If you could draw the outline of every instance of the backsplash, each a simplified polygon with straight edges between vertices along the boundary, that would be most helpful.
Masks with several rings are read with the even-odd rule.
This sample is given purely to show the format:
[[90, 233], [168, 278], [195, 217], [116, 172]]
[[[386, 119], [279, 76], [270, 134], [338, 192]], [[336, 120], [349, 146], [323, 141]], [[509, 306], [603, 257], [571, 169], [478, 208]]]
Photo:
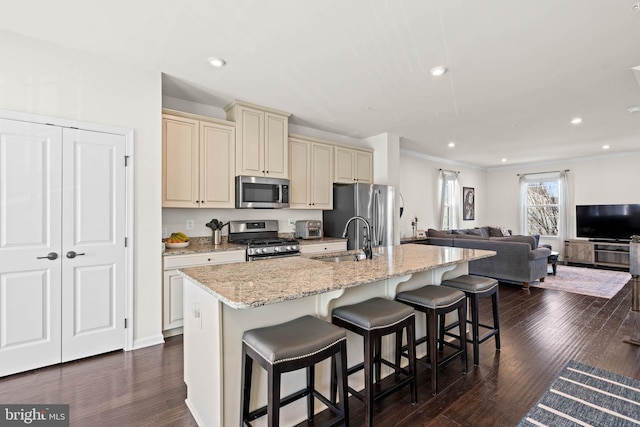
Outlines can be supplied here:
[[[279, 233], [294, 233], [296, 220], [322, 220], [322, 210], [276, 209], [195, 209], [163, 208], [162, 213], [162, 230], [167, 232], [161, 236], [164, 238], [174, 232], [181, 231], [191, 237], [208, 237], [212, 236], [212, 230], [205, 225], [214, 218], [225, 223], [231, 220], [278, 220]], [[187, 229], [187, 221], [193, 221], [193, 229]], [[222, 236], [228, 235], [228, 227], [223, 227]], [[289, 225], [289, 220], [293, 221], [293, 225]]]

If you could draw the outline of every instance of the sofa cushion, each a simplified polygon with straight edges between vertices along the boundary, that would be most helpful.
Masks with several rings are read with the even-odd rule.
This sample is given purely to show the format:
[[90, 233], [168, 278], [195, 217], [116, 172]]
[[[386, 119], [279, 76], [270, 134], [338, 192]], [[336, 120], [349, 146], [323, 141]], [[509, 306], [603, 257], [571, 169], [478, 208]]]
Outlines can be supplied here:
[[451, 232], [449, 231], [443, 231], [432, 229], [428, 229], [428, 236], [431, 237], [436, 237], [449, 238], [453, 237]]
[[535, 239], [533, 236], [517, 235], [512, 236], [494, 237], [490, 240], [507, 241], [527, 243], [530, 245], [531, 250], [537, 249], [537, 244]]

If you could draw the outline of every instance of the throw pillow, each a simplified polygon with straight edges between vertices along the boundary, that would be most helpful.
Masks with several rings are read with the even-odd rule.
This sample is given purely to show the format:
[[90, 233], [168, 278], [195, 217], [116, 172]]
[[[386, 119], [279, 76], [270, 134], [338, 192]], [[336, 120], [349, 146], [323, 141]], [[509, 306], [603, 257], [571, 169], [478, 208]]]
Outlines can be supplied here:
[[485, 238], [491, 237], [490, 236], [489, 231], [489, 227], [478, 227], [473, 230], [475, 235], [476, 234], [477, 234]]
[[504, 235], [501, 230], [500, 227], [495, 227], [489, 226], [488, 229], [489, 233], [489, 237], [503, 237]]
[[468, 229], [457, 229], [457, 230], [453, 230], [453, 234], [459, 235], [463, 235], [470, 234]]
[[511, 234], [509, 230], [505, 227], [501, 227], [500, 229], [502, 233], [503, 236], [511, 236]]

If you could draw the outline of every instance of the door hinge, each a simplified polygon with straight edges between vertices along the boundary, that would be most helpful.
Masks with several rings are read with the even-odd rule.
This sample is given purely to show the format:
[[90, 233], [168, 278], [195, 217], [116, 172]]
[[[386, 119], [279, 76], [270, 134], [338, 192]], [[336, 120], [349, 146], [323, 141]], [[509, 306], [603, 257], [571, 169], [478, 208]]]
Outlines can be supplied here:
[[123, 246], [128, 247], [128, 237], [125, 237], [125, 242], [124, 240], [125, 245]]
[[128, 327], [128, 320], [126, 317], [124, 320], [124, 328], [127, 329]]
[[129, 155], [125, 155], [124, 157], [125, 163], [125, 167], [129, 166], [128, 165], [128, 160], [130, 156]]

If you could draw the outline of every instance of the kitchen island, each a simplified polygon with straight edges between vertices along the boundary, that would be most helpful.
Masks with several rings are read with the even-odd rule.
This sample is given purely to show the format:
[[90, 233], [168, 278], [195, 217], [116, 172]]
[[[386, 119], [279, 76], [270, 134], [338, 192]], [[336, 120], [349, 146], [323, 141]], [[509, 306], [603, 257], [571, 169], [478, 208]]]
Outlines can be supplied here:
[[[409, 244], [377, 249], [373, 260], [348, 261], [336, 262], [333, 254], [284, 258], [239, 264], [194, 267], [180, 270], [185, 279], [184, 292], [184, 376], [187, 387], [187, 404], [199, 426], [239, 426], [241, 383], [241, 340], [244, 330], [281, 323], [308, 314], [330, 321], [331, 311], [336, 307], [354, 303], [378, 296], [393, 299], [398, 292], [414, 289], [429, 284], [440, 284], [442, 280], [468, 273], [467, 262], [495, 255], [492, 251]], [[306, 405], [303, 399], [281, 409], [281, 425], [294, 425], [306, 418]], [[266, 376], [262, 370], [255, 368], [251, 399], [252, 409], [266, 403]], [[282, 393], [286, 395], [301, 388], [305, 382], [305, 372], [303, 370], [283, 376]], [[348, 365], [352, 366], [362, 361], [362, 339], [348, 332]], [[328, 393], [329, 365], [326, 361], [317, 366], [316, 386], [322, 393]], [[417, 337], [424, 333], [423, 319], [417, 317]], [[383, 344], [383, 352], [388, 353], [393, 345], [388, 338]], [[354, 374], [351, 385], [361, 383], [363, 379]], [[263, 425], [264, 419], [258, 419], [254, 425]], [[316, 404], [317, 410], [322, 410], [324, 405]]]

